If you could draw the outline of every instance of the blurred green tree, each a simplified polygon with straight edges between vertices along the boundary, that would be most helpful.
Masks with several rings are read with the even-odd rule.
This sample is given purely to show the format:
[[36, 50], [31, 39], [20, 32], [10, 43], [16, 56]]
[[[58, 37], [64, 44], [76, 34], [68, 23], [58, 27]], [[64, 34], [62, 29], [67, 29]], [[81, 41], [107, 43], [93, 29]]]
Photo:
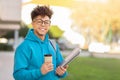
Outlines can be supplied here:
[[[21, 27], [19, 30], [19, 37], [25, 37], [27, 33], [28, 29], [29, 30], [28, 26], [23, 23], [22, 22]], [[8, 31], [5, 35], [1, 36], [4, 37], [8, 39], [13, 38], [14, 38], [14, 31], [12, 30], [10, 31]]]
[[49, 29], [48, 33], [50, 37], [50, 38], [54, 39], [52, 38], [56, 39], [59, 39], [61, 36], [62, 38], [62, 36], [64, 32], [64, 31], [60, 29], [57, 25], [53, 25], [50, 27], [50, 31]]

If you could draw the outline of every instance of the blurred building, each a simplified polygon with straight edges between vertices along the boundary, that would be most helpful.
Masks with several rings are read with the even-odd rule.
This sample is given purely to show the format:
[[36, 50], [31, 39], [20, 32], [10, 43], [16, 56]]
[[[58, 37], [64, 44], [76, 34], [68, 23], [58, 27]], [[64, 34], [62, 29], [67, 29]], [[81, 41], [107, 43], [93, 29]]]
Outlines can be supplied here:
[[15, 40], [15, 44], [16, 44], [18, 37], [18, 32], [19, 34], [18, 29], [20, 29], [21, 14], [21, 0], [6, 0], [8, 1], [4, 0], [0, 0], [0, 38], [2, 34], [3, 35], [8, 31], [13, 30], [15, 32], [14, 36]]

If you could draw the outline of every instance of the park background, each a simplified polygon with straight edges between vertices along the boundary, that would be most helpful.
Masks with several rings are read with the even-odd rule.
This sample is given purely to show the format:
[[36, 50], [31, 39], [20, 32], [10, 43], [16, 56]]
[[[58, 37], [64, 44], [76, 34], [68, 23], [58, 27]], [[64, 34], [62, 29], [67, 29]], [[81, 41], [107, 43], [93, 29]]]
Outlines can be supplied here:
[[0, 80], [13, 80], [12, 76], [13, 66], [13, 61], [14, 51], [18, 45], [22, 42], [28, 30], [28, 29], [32, 28], [31, 24], [30, 13], [33, 8], [38, 5], [48, 5], [52, 8], [54, 13], [52, 18], [51, 21], [51, 28], [49, 32], [50, 38], [54, 39], [57, 41], [64, 56], [68, 55], [71, 51], [73, 49], [77, 46], [79, 46], [82, 50], [80, 56], [75, 59], [72, 63], [70, 63], [68, 71], [68, 76], [64, 79], [63, 80], [112, 80], [120, 80], [119, 74], [120, 74], [120, 42], [120, 1], [118, 0], [59, 0], [61, 1], [55, 0], [8, 0], [7, 2], [3, 0], [0, 0], [0, 72]]

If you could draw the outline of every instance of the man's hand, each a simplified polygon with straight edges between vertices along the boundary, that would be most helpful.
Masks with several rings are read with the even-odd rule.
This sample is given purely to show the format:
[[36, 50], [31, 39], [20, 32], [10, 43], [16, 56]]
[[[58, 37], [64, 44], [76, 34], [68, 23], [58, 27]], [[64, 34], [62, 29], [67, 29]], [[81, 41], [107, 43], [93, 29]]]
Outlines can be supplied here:
[[48, 62], [49, 63], [44, 63], [41, 68], [41, 71], [43, 75], [44, 75], [53, 70], [53, 64]]
[[57, 67], [56, 72], [59, 76], [62, 76], [66, 71], [68, 67], [68, 65], [64, 67], [60, 66]]

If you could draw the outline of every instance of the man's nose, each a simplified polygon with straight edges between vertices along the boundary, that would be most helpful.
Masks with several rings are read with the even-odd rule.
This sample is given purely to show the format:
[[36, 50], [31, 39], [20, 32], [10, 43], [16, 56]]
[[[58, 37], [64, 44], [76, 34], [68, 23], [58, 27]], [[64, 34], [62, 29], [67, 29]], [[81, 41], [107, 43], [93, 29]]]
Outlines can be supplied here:
[[46, 23], [42, 22], [42, 26], [45, 26], [45, 24]]

